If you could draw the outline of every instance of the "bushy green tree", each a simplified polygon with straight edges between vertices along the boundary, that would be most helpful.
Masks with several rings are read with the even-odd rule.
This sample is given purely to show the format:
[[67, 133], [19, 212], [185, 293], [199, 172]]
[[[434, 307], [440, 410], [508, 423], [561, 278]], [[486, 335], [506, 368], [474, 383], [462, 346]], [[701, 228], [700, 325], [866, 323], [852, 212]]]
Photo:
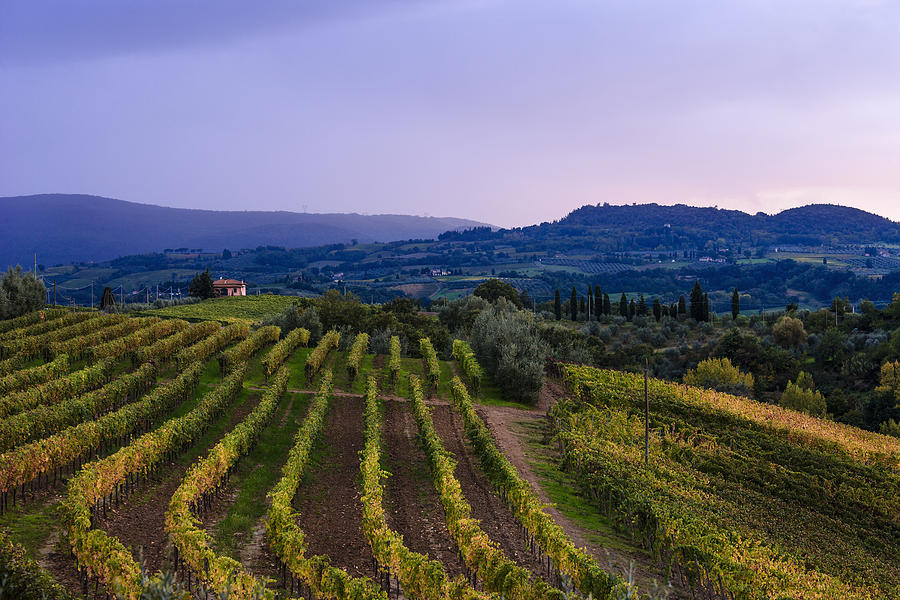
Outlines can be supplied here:
[[879, 385], [875, 390], [892, 394], [897, 402], [900, 403], [900, 361], [888, 361], [881, 365], [879, 380]]
[[189, 296], [196, 297], [203, 299], [208, 299], [215, 296], [215, 292], [212, 279], [208, 268], [203, 272], [195, 275], [189, 287]]
[[880, 432], [884, 435], [888, 435], [900, 438], [900, 421], [892, 419], [890, 419], [880, 424]]
[[41, 308], [45, 305], [46, 289], [43, 283], [31, 272], [24, 272], [19, 265], [14, 268], [10, 267], [7, 272], [0, 280], [0, 319], [13, 318]]
[[739, 395], [748, 395], [752, 392], [754, 385], [754, 377], [748, 373], [742, 373], [738, 368], [734, 366], [728, 358], [710, 358], [700, 362], [696, 368], [687, 372], [683, 378], [684, 384], [713, 389]]
[[531, 313], [506, 309], [502, 301], [487, 308], [479, 314], [474, 323], [470, 337], [470, 342], [482, 365], [496, 382], [507, 399], [527, 403], [536, 403], [542, 386], [545, 351]]
[[491, 278], [483, 282], [476, 287], [473, 294], [482, 298], [490, 302], [495, 302], [500, 298], [505, 298], [514, 305], [519, 308], [523, 307], [519, 292], [510, 284], [495, 278]]
[[781, 396], [779, 403], [782, 407], [821, 417], [825, 415], [826, 409], [826, 401], [822, 394], [811, 387], [811, 378], [805, 373], [801, 372], [801, 376], [806, 375], [808, 380], [801, 381], [799, 376], [797, 383], [789, 381], [784, 391]]
[[318, 312], [314, 307], [308, 307], [299, 315], [299, 319], [297, 321], [297, 327], [301, 327], [310, 331], [310, 343], [317, 342], [322, 337], [323, 327]]
[[472, 295], [453, 300], [448, 302], [439, 310], [438, 315], [440, 322], [451, 332], [468, 332], [471, 328], [478, 314], [488, 306], [490, 302], [479, 296]]
[[772, 329], [772, 334], [776, 343], [784, 348], [789, 348], [798, 346], [806, 343], [807, 339], [807, 335], [802, 321], [797, 318], [785, 315], [780, 318], [775, 324]]

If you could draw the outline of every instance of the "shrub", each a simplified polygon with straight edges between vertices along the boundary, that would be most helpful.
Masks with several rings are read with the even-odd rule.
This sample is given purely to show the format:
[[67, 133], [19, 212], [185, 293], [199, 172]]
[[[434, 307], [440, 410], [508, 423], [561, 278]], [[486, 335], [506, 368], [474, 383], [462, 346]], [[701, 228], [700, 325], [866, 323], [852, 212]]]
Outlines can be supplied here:
[[709, 388], [738, 395], [748, 395], [753, 391], [754, 380], [752, 375], [743, 373], [726, 358], [709, 358], [699, 363], [696, 369], [688, 371], [683, 378], [684, 384]]

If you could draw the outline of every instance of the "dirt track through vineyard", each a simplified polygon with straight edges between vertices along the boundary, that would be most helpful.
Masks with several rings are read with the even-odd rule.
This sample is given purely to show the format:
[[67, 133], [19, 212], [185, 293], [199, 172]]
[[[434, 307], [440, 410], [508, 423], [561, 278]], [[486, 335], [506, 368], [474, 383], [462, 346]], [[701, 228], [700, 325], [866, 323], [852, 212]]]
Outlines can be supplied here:
[[385, 509], [389, 526], [403, 536], [406, 546], [415, 551], [442, 562], [447, 573], [453, 578], [463, 573], [463, 566], [454, 543], [447, 529], [444, 513], [439, 496], [431, 480], [424, 452], [418, 443], [416, 423], [407, 402], [388, 399], [385, 403], [385, 416], [383, 437], [385, 458], [384, 466], [392, 475], [385, 480]]
[[482, 528], [494, 542], [498, 544], [508, 558], [537, 576], [541, 576], [542, 567], [538, 559], [526, 548], [518, 522], [507, 506], [492, 489], [488, 480], [482, 471], [473, 453], [466, 443], [462, 419], [448, 403], [434, 403], [433, 408], [433, 416], [436, 433], [441, 437], [446, 449], [454, 454], [457, 462], [455, 473], [460, 482], [464, 494], [472, 508], [472, 517], [480, 520]]
[[335, 395], [331, 400], [324, 430], [313, 454], [311, 463], [294, 499], [294, 506], [300, 513], [298, 524], [305, 533], [310, 555], [324, 555], [329, 557], [332, 565], [344, 569], [352, 576], [374, 576], [371, 551], [362, 531], [362, 509], [359, 484], [359, 453], [363, 447], [363, 400], [355, 396]]

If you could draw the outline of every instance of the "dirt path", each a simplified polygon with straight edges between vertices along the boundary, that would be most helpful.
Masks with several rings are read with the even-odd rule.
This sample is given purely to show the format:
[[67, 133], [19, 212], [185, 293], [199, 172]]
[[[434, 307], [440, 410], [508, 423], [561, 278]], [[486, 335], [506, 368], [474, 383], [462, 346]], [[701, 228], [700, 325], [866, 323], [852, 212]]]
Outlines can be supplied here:
[[[567, 517], [551, 503], [551, 499], [542, 486], [540, 478], [533, 471], [529, 460], [522, 423], [531, 423], [548, 427], [546, 411], [567, 393], [561, 384], [548, 378], [541, 393], [538, 412], [509, 407], [479, 405], [476, 410], [489, 428], [498, 447], [517, 470], [521, 477], [528, 482], [541, 500], [548, 505], [545, 510], [563, 529], [577, 547], [585, 549], [604, 568], [611, 566], [618, 573], [624, 573], [633, 563], [635, 578], [645, 591], [652, 588], [652, 581], [665, 581], [665, 572], [644, 553], [601, 545], [592, 541], [592, 533]], [[690, 598], [688, 590], [674, 589], [669, 598]], [[549, 449], [547, 458], [554, 463], [559, 457]]]
[[385, 401], [384, 449], [386, 456], [384, 466], [392, 475], [385, 480], [385, 509], [389, 526], [403, 536], [405, 544], [411, 549], [441, 562], [451, 578], [463, 574], [463, 566], [454, 543], [447, 529], [444, 513], [439, 496], [431, 481], [424, 453], [417, 441], [417, 426], [407, 402]]
[[494, 542], [498, 544], [508, 558], [539, 577], [542, 570], [541, 564], [537, 558], [529, 552], [525, 545], [518, 522], [505, 504], [492, 489], [466, 442], [462, 419], [449, 404], [432, 403], [435, 430], [442, 440], [446, 449], [454, 455], [457, 461], [455, 472], [465, 497], [472, 507], [472, 517], [479, 520], [482, 528]]
[[359, 485], [359, 453], [363, 447], [363, 402], [358, 396], [340, 394], [332, 399], [323, 433], [307, 474], [294, 499], [294, 506], [300, 513], [298, 524], [305, 534], [310, 555], [324, 555], [329, 557], [333, 566], [345, 569], [352, 576], [375, 576], [372, 567], [372, 555], [362, 531], [362, 510]]
[[[103, 529], [110, 535], [116, 537], [131, 550], [136, 559], [142, 558], [146, 569], [152, 573], [167, 566], [170, 562], [171, 545], [165, 532], [165, 514], [172, 495], [181, 483], [192, 461], [178, 460], [164, 464], [160, 469], [162, 477], [155, 481], [146, 481], [118, 508], [108, 512], [107, 517], [96, 524], [97, 528]], [[225, 421], [225, 426], [221, 428], [210, 442], [201, 448], [194, 446], [189, 451], [191, 455], [204, 456], [224, 435], [245, 418], [257, 404], [259, 397], [255, 395], [240, 402]]]

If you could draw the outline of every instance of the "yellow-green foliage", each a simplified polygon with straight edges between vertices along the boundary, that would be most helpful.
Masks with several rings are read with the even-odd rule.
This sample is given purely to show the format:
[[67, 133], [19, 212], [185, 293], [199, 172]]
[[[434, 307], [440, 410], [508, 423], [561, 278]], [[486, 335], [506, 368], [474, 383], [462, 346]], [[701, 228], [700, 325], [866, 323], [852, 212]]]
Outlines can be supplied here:
[[649, 379], [650, 413], [649, 463], [644, 462], [644, 381], [642, 375], [568, 365], [561, 369], [575, 399], [559, 401], [550, 411], [565, 465], [586, 495], [599, 499], [596, 507], [684, 576], [694, 588], [692, 596], [759, 600], [781, 598], [812, 600], [900, 600], [900, 548], [897, 544], [897, 516], [900, 512], [900, 440], [744, 398], [653, 379]]
[[826, 403], [825, 399], [821, 393], [813, 389], [808, 388], [803, 385], [798, 376], [798, 382], [794, 383], [789, 381], [784, 392], [783, 392], [779, 403], [782, 407], [803, 412], [815, 416], [824, 416], [826, 411]]
[[696, 369], [688, 371], [683, 378], [684, 384], [737, 393], [747, 393], [753, 389], [754, 380], [752, 374], [745, 374], [732, 364], [728, 358], [709, 358], [699, 363]]
[[900, 361], [885, 362], [881, 367], [880, 376], [880, 384], [876, 389], [883, 392], [889, 392], [893, 394], [896, 400], [900, 401]]

